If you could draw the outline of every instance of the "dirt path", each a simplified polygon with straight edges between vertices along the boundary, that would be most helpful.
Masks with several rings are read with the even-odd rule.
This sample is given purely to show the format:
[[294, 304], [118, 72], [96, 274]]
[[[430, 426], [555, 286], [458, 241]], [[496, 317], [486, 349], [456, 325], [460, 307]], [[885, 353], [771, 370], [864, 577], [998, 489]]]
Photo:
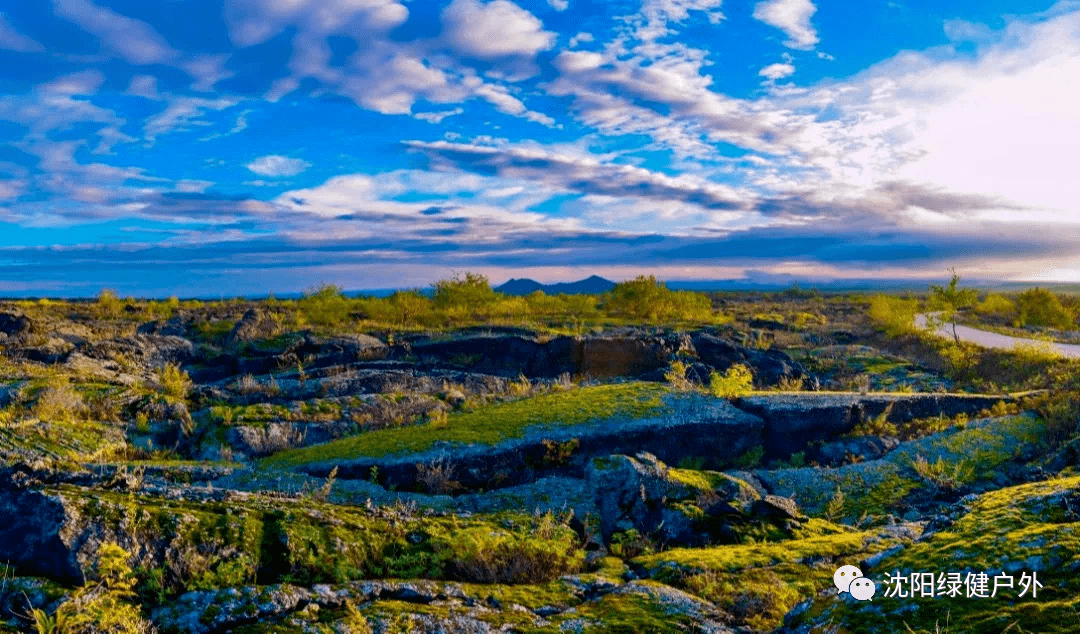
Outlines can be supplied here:
[[[1065, 357], [1080, 358], [1080, 345], [1068, 344], [1016, 337], [1010, 336], [962, 325], [955, 325], [955, 334], [960, 340], [973, 343], [987, 348], [1004, 349], [1010, 349], [1018, 345], [1027, 345], [1048, 346], [1050, 350]], [[940, 336], [951, 338], [954, 336], [952, 323], [946, 323], [938, 326], [936, 333]], [[915, 318], [916, 327], [927, 328], [928, 314], [918, 314]]]

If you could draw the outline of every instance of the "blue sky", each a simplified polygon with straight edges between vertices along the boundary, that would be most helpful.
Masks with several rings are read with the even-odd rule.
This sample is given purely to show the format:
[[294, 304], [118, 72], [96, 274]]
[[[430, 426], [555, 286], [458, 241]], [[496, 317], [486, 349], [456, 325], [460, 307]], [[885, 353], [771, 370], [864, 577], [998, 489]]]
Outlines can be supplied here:
[[777, 274], [805, 279], [944, 277], [949, 266], [972, 278], [1080, 281], [1080, 180], [1074, 172], [1080, 142], [1080, 1], [778, 0], [738, 3], [715, 0], [192, 0], [0, 0], [0, 294], [94, 295], [103, 287], [134, 295], [226, 295], [297, 291], [325, 282], [358, 289], [423, 286], [461, 271], [482, 271], [496, 283], [515, 276], [558, 282], [597, 273], [616, 280], [647, 272], [669, 279], [724, 279]]

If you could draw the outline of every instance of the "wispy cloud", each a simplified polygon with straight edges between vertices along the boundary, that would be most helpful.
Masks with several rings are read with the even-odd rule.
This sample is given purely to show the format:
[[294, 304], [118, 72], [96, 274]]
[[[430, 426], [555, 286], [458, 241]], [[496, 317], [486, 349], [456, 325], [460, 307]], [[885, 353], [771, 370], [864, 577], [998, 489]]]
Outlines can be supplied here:
[[96, 5], [88, 0], [52, 0], [57, 15], [71, 21], [89, 33], [97, 36], [102, 46], [130, 63], [140, 65], [169, 62], [180, 54], [175, 50], [147, 23], [122, 15], [110, 9]]
[[291, 158], [279, 155], [266, 155], [258, 158], [246, 165], [250, 171], [261, 176], [272, 177], [281, 177], [294, 176], [303, 172], [311, 166], [309, 162], [296, 158]]
[[3, 12], [0, 12], [0, 49], [4, 49], [19, 52], [40, 52], [45, 50], [41, 44], [31, 38], [19, 33], [8, 21]]

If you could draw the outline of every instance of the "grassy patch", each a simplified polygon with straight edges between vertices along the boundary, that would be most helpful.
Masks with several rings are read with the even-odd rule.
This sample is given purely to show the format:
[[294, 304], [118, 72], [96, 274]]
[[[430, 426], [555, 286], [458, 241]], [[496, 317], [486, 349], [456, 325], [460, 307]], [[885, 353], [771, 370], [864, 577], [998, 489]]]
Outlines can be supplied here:
[[409, 427], [378, 430], [320, 445], [280, 453], [263, 460], [263, 464], [269, 466], [288, 466], [359, 458], [410, 454], [430, 449], [439, 441], [463, 445], [481, 444], [493, 445], [501, 441], [522, 436], [531, 427], [550, 425], [575, 425], [596, 421], [657, 415], [664, 410], [662, 396], [668, 392], [667, 386], [637, 382], [581, 388], [548, 394], [524, 400], [487, 406], [473, 412], [451, 413], [445, 424], [427, 424]]
[[697, 549], [677, 549], [637, 558], [635, 563], [644, 567], [656, 579], [692, 593], [714, 603], [738, 623], [746, 625], [756, 631], [771, 631], [782, 623], [784, 615], [798, 603], [832, 586], [832, 572], [839, 563], [851, 563], [896, 544], [900, 540], [873, 532], [861, 532], [819, 520], [812, 520], [805, 525], [797, 539], [772, 543], [747, 544]]
[[[980, 496], [952, 526], [908, 547], [880, 563], [869, 576], [879, 585], [872, 606], [837, 601], [832, 597], [818, 599], [824, 604], [808, 610], [814, 620], [855, 631], [894, 631], [933, 632], [951, 622], [950, 632], [1000, 633], [1005, 631], [1062, 633], [1075, 631], [1076, 615], [1080, 607], [1080, 583], [1075, 572], [1080, 565], [1080, 516], [1070, 509], [1080, 482], [1076, 476], [1000, 489]], [[1042, 585], [1036, 598], [1018, 598], [1019, 586], [995, 598], [923, 598], [885, 597], [883, 583], [886, 573], [946, 572], [1001, 574], [1013, 574], [1018, 585], [1021, 572], [1035, 570]]]

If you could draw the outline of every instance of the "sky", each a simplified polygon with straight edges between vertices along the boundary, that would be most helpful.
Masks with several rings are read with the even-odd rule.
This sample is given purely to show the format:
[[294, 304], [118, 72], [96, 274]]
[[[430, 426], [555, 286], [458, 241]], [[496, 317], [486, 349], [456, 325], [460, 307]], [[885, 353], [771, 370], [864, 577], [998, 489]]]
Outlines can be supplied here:
[[945, 279], [950, 266], [971, 279], [1080, 281], [1080, 179], [1075, 174], [1080, 132], [1080, 2], [1023, 0], [529, 0], [0, 0], [0, 295], [92, 296], [105, 287], [136, 296], [206, 296], [296, 292], [328, 282], [348, 289], [421, 287], [466, 271], [483, 272], [496, 284], [514, 276], [561, 282], [598, 274], [617, 281], [648, 272], [664, 279]]

